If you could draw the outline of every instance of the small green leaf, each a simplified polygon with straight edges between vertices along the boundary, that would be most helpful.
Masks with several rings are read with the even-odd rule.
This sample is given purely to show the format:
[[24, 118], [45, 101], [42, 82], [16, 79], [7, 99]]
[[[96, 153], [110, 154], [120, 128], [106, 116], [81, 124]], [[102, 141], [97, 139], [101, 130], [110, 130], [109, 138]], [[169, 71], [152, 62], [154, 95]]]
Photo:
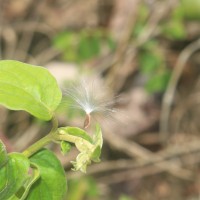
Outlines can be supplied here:
[[28, 172], [30, 164], [29, 160], [22, 154], [18, 153], [13, 153], [9, 155], [9, 157], [8, 161], [0, 170], [0, 199], [5, 200], [12, 199], [12, 197], [24, 184], [28, 178]]
[[92, 34], [90, 33], [82, 32], [80, 39], [80, 41], [78, 49], [79, 57], [81, 60], [85, 60], [90, 59], [95, 56], [96, 56], [100, 53], [101, 47], [101, 39], [97, 34], [93, 33]]
[[186, 38], [187, 35], [183, 20], [175, 19], [173, 19], [171, 20], [164, 25], [162, 30], [163, 30], [164, 35], [166, 35], [169, 39], [180, 40]]
[[93, 142], [95, 145], [96, 146], [100, 146], [100, 148], [102, 148], [103, 142], [103, 140], [101, 128], [99, 124], [97, 124], [96, 127], [95, 136], [94, 134]]
[[159, 68], [162, 61], [161, 57], [160, 55], [155, 53], [156, 52], [149, 51], [145, 51], [147, 52], [142, 52], [139, 57], [140, 68], [142, 73], [147, 74], [153, 73]]
[[60, 33], [54, 38], [53, 43], [55, 47], [61, 50], [65, 51], [68, 47], [72, 47], [74, 42], [76, 42], [76, 37], [75, 33], [68, 31], [64, 31], [66, 32], [62, 32]]
[[89, 152], [81, 152], [81, 154], [80, 152], [76, 158], [76, 161], [71, 161], [72, 164], [74, 168], [73, 169], [74, 171], [78, 171], [79, 170], [84, 173], [86, 173], [87, 166], [92, 163], [91, 162], [91, 161]]
[[103, 144], [103, 141], [101, 129], [99, 125], [97, 123], [95, 134], [93, 140], [93, 146], [92, 148], [87, 146], [84, 142], [82, 138], [78, 139], [77, 140], [75, 143], [76, 146], [81, 153], [77, 156], [76, 161], [72, 161], [71, 163], [73, 164], [74, 170], [79, 170], [85, 173], [88, 165], [91, 164], [91, 161], [98, 162], [100, 162], [101, 149]]
[[71, 150], [71, 146], [72, 146], [69, 142], [63, 141], [62, 140], [60, 144], [61, 148], [61, 152], [64, 156], [65, 155]]
[[5, 61], [0, 61], [0, 103], [6, 107], [12, 110], [24, 110], [36, 117], [43, 120], [50, 120], [52, 117], [55, 110], [59, 104], [61, 100], [62, 96], [61, 92], [54, 77], [44, 68], [27, 64], [21, 62], [8, 60], [3, 60]]
[[8, 160], [8, 156], [6, 151], [5, 146], [1, 140], [0, 141], [0, 170], [1, 168]]
[[60, 33], [55, 37], [53, 41], [53, 45], [58, 49], [62, 51], [63, 55], [63, 59], [69, 61], [77, 61], [77, 58], [78, 56], [76, 51], [77, 47], [77, 43], [79, 42], [79, 38], [77, 37], [77, 33], [69, 31], [65, 31]]
[[89, 141], [87, 142], [93, 143], [93, 141], [91, 137], [83, 130], [79, 128], [75, 127], [61, 127], [63, 128], [59, 128], [59, 130], [67, 134], [68, 134], [79, 137], [83, 139]]
[[62, 51], [63, 57], [64, 60], [82, 63], [100, 54], [102, 49], [110, 50], [114, 49], [116, 45], [115, 43], [107, 33], [102, 30], [93, 30], [87, 31], [89, 30], [84, 30], [79, 32], [75, 31], [74, 32], [70, 31], [65, 31], [59, 34], [54, 38], [53, 43], [54, 46], [61, 51]]
[[147, 82], [145, 87], [147, 91], [151, 93], [156, 92], [161, 92], [165, 90], [168, 82], [169, 82], [169, 81], [171, 74], [170, 72], [166, 70], [165, 72], [156, 74], [150, 78], [148, 82]]
[[91, 156], [92, 161], [96, 162], [100, 162], [101, 148], [102, 150], [103, 141], [102, 132], [99, 124], [96, 125], [96, 130], [93, 141], [94, 141], [94, 143], [95, 147]]
[[31, 163], [34, 163], [37, 167], [39, 171], [40, 175], [40, 177], [32, 186], [26, 199], [27, 200], [38, 200], [36, 199], [43, 200], [60, 200], [64, 199], [66, 192], [67, 188], [65, 174], [64, 170], [60, 162], [57, 158], [51, 151], [44, 149], [42, 149], [42, 150], [33, 155], [30, 159]]
[[94, 162], [100, 162], [101, 161], [99, 157], [100, 157], [101, 153], [101, 149], [100, 146], [96, 146], [96, 147], [93, 152], [91, 156], [91, 160]]
[[80, 42], [78, 48], [78, 52], [80, 60], [85, 60], [89, 59], [93, 56], [94, 52], [93, 54], [93, 49], [91, 49], [90, 44], [91, 46], [91, 42], [89, 38], [88, 38], [84, 33], [80, 39]]

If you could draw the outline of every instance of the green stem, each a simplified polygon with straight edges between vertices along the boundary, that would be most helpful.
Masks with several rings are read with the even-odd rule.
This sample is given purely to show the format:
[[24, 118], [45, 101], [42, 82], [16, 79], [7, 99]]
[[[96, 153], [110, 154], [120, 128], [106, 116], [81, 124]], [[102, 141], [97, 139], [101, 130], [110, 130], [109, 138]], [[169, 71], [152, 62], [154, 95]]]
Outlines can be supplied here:
[[23, 153], [26, 157], [29, 157], [35, 153], [48, 144], [54, 140], [52, 134], [49, 134], [47, 135], [41, 139], [39, 140], [35, 143], [26, 149]]
[[26, 149], [23, 153], [26, 157], [29, 157], [45, 146], [51, 142], [55, 140], [55, 139], [53, 138], [57, 136], [53, 136], [56, 134], [58, 126], [58, 122], [56, 118], [54, 117], [56, 116], [53, 116], [51, 121], [52, 123], [52, 128], [49, 134], [44, 137]]
[[81, 143], [85, 144], [87, 147], [92, 148], [93, 148], [93, 145], [86, 140], [83, 139], [84, 138], [79, 138], [78, 136], [71, 135], [66, 133], [66, 132], [59, 131], [58, 127], [58, 123], [56, 118], [54, 117], [53, 116], [52, 121], [53, 126], [49, 134], [42, 138], [26, 149], [23, 153], [26, 157], [30, 157], [31, 156], [45, 146], [51, 142], [56, 142], [65, 141], [73, 143], [76, 143], [78, 139], [79, 141], [82, 139], [82, 141]]
[[56, 133], [56, 131], [58, 127], [58, 121], [55, 116], [53, 116], [51, 121], [52, 123], [52, 127], [51, 132], [52, 134]]

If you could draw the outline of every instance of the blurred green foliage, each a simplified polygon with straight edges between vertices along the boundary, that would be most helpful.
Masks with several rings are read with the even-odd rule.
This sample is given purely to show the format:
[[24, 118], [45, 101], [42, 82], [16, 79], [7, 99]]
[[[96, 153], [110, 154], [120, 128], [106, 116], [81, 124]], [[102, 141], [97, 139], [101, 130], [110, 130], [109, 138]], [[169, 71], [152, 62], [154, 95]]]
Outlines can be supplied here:
[[160, 25], [161, 33], [162, 35], [168, 39], [173, 40], [181, 40], [186, 39], [187, 35], [185, 23], [185, 16], [182, 8], [179, 4], [179, 6], [171, 12], [168, 19], [166, 19], [164, 23]]
[[119, 200], [137, 200], [134, 198], [132, 198], [128, 196], [123, 194], [123, 195], [120, 196]]
[[97, 186], [96, 183], [92, 177], [82, 177], [84, 178], [69, 180], [68, 185], [68, 195], [67, 200], [81, 200], [85, 199], [90, 200], [97, 200], [99, 195], [99, 191]]
[[[165, 91], [167, 85], [171, 75], [171, 70], [168, 65], [166, 60], [167, 60], [165, 53], [162, 49], [162, 39], [167, 40], [170, 42], [182, 41], [187, 39], [187, 32], [186, 25], [187, 21], [200, 19], [200, 0], [181, 0], [176, 8], [171, 12], [167, 18], [162, 20], [162, 23], [158, 24], [159, 37], [154, 37], [145, 42], [138, 50], [138, 64], [140, 73], [145, 77], [145, 88], [150, 93], [161, 92]], [[95, 30], [91, 30], [69, 31], [67, 30], [59, 34], [55, 37], [53, 42], [54, 46], [63, 52], [62, 56], [63, 60], [82, 63], [101, 55], [105, 51], [113, 52], [116, 48], [116, 43], [109, 34], [101, 30], [97, 29]], [[69, 200], [99, 199], [99, 192], [96, 184], [94, 180], [90, 178], [83, 178], [79, 180], [71, 180], [69, 183]], [[131, 36], [130, 44], [136, 42], [139, 37], [146, 29], [150, 25], [148, 20], [151, 14], [149, 8], [145, 3], [141, 3], [138, 13], [136, 22], [134, 25]], [[119, 200], [135, 200], [131, 197], [123, 194], [119, 197]]]
[[[187, 4], [195, 3], [198, 8], [200, 0], [188, 1], [190, 0], [182, 0], [178, 6], [170, 13], [168, 18], [164, 19], [158, 24], [157, 29], [158, 33], [158, 37], [152, 37], [139, 47], [138, 52], [138, 63], [140, 72], [145, 78], [145, 86], [146, 90], [150, 93], [162, 92], [165, 91], [167, 85], [171, 75], [171, 70], [167, 63], [167, 58], [164, 51], [162, 47], [162, 42], [165, 40], [169, 40], [169, 42], [183, 41], [183, 40], [187, 39], [187, 30], [185, 24], [186, 20], [193, 19], [197, 19], [200, 12], [194, 11], [193, 15], [187, 15], [191, 12], [193, 5], [187, 6]], [[136, 22], [133, 28], [132, 35], [132, 41], [137, 43], [138, 39], [142, 33], [144, 34], [151, 24], [149, 24], [150, 10], [147, 4], [142, 3], [139, 7], [139, 9]]]
[[[79, 179], [75, 179], [71, 180], [68, 181], [68, 196], [66, 200], [97, 200], [102, 199], [100, 193], [100, 191], [95, 180], [91, 177], [87, 176], [88, 177], [83, 177]], [[124, 194], [121, 194], [119, 198], [116, 199], [120, 200], [136, 200], [136, 199]], [[111, 197], [106, 197], [106, 200], [113, 200], [113, 198]]]
[[110, 36], [106, 32], [102, 30], [97, 29], [95, 30], [89, 30], [71, 31], [67, 30], [58, 34], [54, 39], [53, 41], [53, 45], [57, 48], [62, 51], [62, 56], [63, 60], [70, 62], [75, 62], [82, 63], [97, 56], [106, 51], [113, 51], [115, 48], [115, 43]]
[[164, 91], [166, 87], [171, 75], [170, 71], [167, 67], [165, 62], [165, 58], [162, 51], [160, 51], [159, 47], [159, 43], [155, 40], [151, 40], [153, 41], [149, 41], [140, 49], [139, 56], [139, 62], [140, 72], [144, 75], [146, 79], [145, 86], [146, 90], [151, 93]]
[[[151, 93], [160, 92], [164, 91], [170, 78], [171, 73], [166, 61], [166, 57], [162, 51], [159, 51], [162, 49], [160, 41], [161, 38], [166, 39], [172, 41], [183, 40], [187, 39], [187, 33], [185, 23], [189, 20], [200, 20], [200, 0], [181, 0], [175, 9], [171, 12], [167, 18], [162, 20], [162, 23], [158, 24], [159, 38], [151, 38], [147, 41], [141, 46], [140, 46], [138, 55], [139, 65], [140, 72], [144, 75], [146, 79], [145, 86], [146, 90]], [[53, 41], [54, 46], [62, 51], [62, 59], [69, 62], [76, 62], [80, 64], [101, 55], [105, 52], [113, 52], [116, 48], [116, 43], [108, 33], [104, 30], [96, 28], [97, 29], [87, 30], [73, 31], [67, 30], [58, 34]], [[147, 4], [141, 3], [138, 11], [136, 23], [134, 25], [132, 33], [130, 42], [136, 43], [141, 34], [147, 30], [150, 25], [148, 20], [151, 14], [151, 10]]]
[[199, 21], [200, 19], [200, 0], [181, 0], [180, 3], [179, 9], [180, 9], [183, 14], [184, 18], [190, 20], [195, 20]]

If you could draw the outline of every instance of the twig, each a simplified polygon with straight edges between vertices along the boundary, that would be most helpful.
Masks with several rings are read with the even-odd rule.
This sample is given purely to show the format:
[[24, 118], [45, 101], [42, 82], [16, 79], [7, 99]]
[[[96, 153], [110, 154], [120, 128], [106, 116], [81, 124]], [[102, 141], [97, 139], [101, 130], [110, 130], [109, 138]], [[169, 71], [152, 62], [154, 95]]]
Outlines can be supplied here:
[[2, 47], [3, 49], [2, 44], [2, 37], [1, 37], [4, 27], [4, 23], [3, 25], [4, 19], [3, 20], [4, 14], [4, 9], [6, 2], [7, 1], [2, 1], [4, 2], [0, 2], [0, 58], [1, 60], [3, 56], [2, 49], [3, 51]]
[[[138, 178], [142, 178], [146, 176], [150, 176], [155, 174], [160, 173], [164, 171], [162, 168], [155, 168], [155, 166], [150, 165], [146, 165], [138, 168], [133, 167], [132, 169], [127, 168], [129, 169], [127, 170], [128, 169], [118, 172], [120, 171], [111, 171], [111, 173], [103, 176], [101, 176], [98, 178], [98, 182], [102, 182], [106, 184], [120, 183], [121, 182], [127, 181]], [[194, 159], [188, 164], [193, 165], [200, 162], [200, 160], [198, 159]], [[198, 155], [194, 154], [195, 158], [198, 157], [199, 157], [199, 152]], [[192, 177], [194, 178], [190, 180], [195, 180], [195, 177]], [[170, 163], [175, 161], [171, 160]], [[129, 164], [128, 162], [127, 164]]]
[[4, 59], [9, 59], [13, 58], [14, 52], [16, 47], [17, 41], [17, 36], [15, 30], [10, 26], [4, 26], [4, 29], [2, 31], [2, 38], [3, 38], [5, 42]]
[[105, 184], [109, 184], [118, 183], [126, 181], [130, 181], [130, 180], [143, 177], [149, 175], [147, 176], [159, 173], [163, 171], [161, 168], [155, 168], [154, 166], [150, 166], [150, 167], [138, 169], [138, 170], [133, 169], [120, 172], [113, 173], [105, 176], [100, 176], [102, 177], [98, 178], [98, 182], [103, 182]]
[[[16, 57], [21, 60], [24, 61], [27, 59], [27, 54], [25, 53], [21, 53], [24, 52], [28, 52], [29, 49], [32, 41], [33, 39], [34, 31], [30, 31], [32, 32], [23, 32], [20, 40], [18, 44], [18, 48], [15, 52], [15, 57]], [[36, 22], [35, 27], [32, 28], [35, 30], [37, 29], [37, 24]], [[19, 53], [18, 49], [21, 49], [23, 51], [20, 51]]]
[[[138, 144], [132, 141], [129, 141], [123, 138], [118, 135], [111, 133], [106, 133], [108, 134], [104, 134], [104, 138], [109, 142], [109, 144], [122, 151], [133, 158], [138, 157], [142, 159], [147, 161], [152, 162], [152, 160], [156, 161], [157, 160], [162, 160], [162, 157], [158, 155], [156, 155], [150, 151], [144, 148]], [[154, 164], [158, 167], [163, 169], [180, 178], [185, 179], [191, 179], [192, 175], [192, 173], [188, 170], [183, 169], [179, 166], [173, 163], [169, 163], [168, 161], [163, 161], [165, 162], [161, 163]]]
[[200, 47], [200, 37], [199, 39], [193, 42], [184, 49], [181, 53], [179, 57], [176, 65], [173, 72], [167, 88], [162, 101], [161, 113], [160, 122], [160, 136], [161, 142], [165, 143], [169, 136], [168, 133], [168, 127], [169, 119], [171, 108], [172, 103], [174, 98], [176, 88], [179, 80], [183, 71], [184, 67], [186, 63], [193, 53], [197, 51]]
[[[120, 90], [124, 84], [127, 78], [130, 74], [134, 72], [135, 69], [134, 60], [138, 52], [138, 49], [143, 45], [151, 38], [158, 34], [159, 32], [157, 27], [161, 20], [167, 15], [168, 15], [169, 11], [171, 8], [171, 2], [163, 3], [164, 2], [156, 4], [156, 5], [152, 13], [153, 13], [141, 32], [141, 33], [130, 45], [131, 34], [132, 28], [135, 21], [135, 20], [132, 16], [132, 19], [130, 24], [127, 28], [126, 39], [122, 40], [114, 57], [114, 61], [112, 63], [111, 69], [108, 75], [107, 80], [109, 86], [110, 84], [112, 88], [113, 87], [116, 92], [120, 91]], [[119, 80], [117, 82], [117, 84], [115, 80]]]
[[[115, 173], [119, 173], [119, 170], [123, 170], [127, 171], [128, 170], [134, 173], [133, 175], [131, 172], [131, 177], [128, 177], [131, 179], [137, 177], [137, 175], [138, 169], [140, 174], [140, 168], [143, 172], [144, 169], [148, 171], [144, 174], [141, 174], [141, 176], [148, 175], [150, 175], [152, 171], [155, 173], [159, 173], [166, 170], [162, 168], [158, 168], [153, 165], [155, 165], [159, 163], [163, 163], [163, 162], [169, 165], [173, 164], [178, 166], [177, 163], [177, 159], [182, 158], [188, 160], [188, 156], [192, 156], [196, 158], [199, 158], [200, 148], [200, 141], [196, 140], [195, 140], [188, 143], [185, 143], [177, 147], [177, 145], [171, 146], [169, 148], [155, 156], [150, 158], [149, 160], [144, 160], [140, 158], [136, 160], [128, 159], [124, 159], [112, 161], [105, 161], [101, 163], [90, 165], [87, 174], [93, 175], [95, 174], [99, 174], [105, 172]], [[83, 175], [80, 173], [70, 173], [69, 171], [68, 176], [69, 179], [73, 178], [77, 178]], [[198, 159], [191, 159], [194, 161], [185, 164], [193, 165], [200, 162], [200, 160]], [[126, 172], [120, 172], [121, 174], [125, 173], [126, 175]], [[125, 180], [127, 178], [123, 179], [121, 180]], [[120, 180], [116, 180], [114, 181], [118, 181]]]
[[62, 53], [58, 50], [51, 47], [49, 48], [48, 48], [44, 50], [43, 50], [42, 54], [40, 51], [40, 54], [36, 55], [35, 58], [37, 61], [37, 62], [41, 64], [41, 65], [47, 63], [51, 60], [57, 56], [61, 54]]

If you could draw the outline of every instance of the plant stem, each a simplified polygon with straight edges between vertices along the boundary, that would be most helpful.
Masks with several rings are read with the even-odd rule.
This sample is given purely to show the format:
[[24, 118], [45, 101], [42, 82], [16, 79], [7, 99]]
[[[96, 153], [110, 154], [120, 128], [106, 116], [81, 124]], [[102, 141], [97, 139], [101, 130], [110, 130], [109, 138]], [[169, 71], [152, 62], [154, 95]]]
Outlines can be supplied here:
[[56, 133], [56, 131], [58, 127], [58, 121], [55, 116], [53, 116], [51, 121], [52, 123], [52, 127], [51, 132], [52, 134]]
[[54, 140], [52, 134], [49, 134], [47, 135], [41, 139], [39, 140], [35, 143], [26, 149], [23, 153], [26, 157], [29, 157], [38, 151], [46, 145], [53, 141]]
[[36, 142], [29, 147], [25, 150], [22, 152], [26, 157], [30, 157], [31, 156], [45, 146], [51, 142], [56, 142], [65, 141], [73, 143], [77, 144], [75, 143], [78, 141], [83, 144], [87, 146], [88, 148], [92, 149], [93, 147], [93, 145], [86, 140], [77, 136], [69, 134], [68, 133], [64, 131], [64, 133], [62, 130], [58, 129], [58, 122], [56, 118], [54, 116], [52, 119], [52, 123], [53, 125], [51, 130], [47, 135]]
[[58, 122], [56, 118], [54, 117], [56, 116], [53, 116], [51, 121], [52, 123], [52, 128], [49, 134], [44, 137], [26, 149], [23, 153], [26, 157], [29, 157], [38, 151], [45, 146], [51, 142], [55, 141], [56, 137], [56, 135], [55, 135], [57, 131], [58, 126]]

